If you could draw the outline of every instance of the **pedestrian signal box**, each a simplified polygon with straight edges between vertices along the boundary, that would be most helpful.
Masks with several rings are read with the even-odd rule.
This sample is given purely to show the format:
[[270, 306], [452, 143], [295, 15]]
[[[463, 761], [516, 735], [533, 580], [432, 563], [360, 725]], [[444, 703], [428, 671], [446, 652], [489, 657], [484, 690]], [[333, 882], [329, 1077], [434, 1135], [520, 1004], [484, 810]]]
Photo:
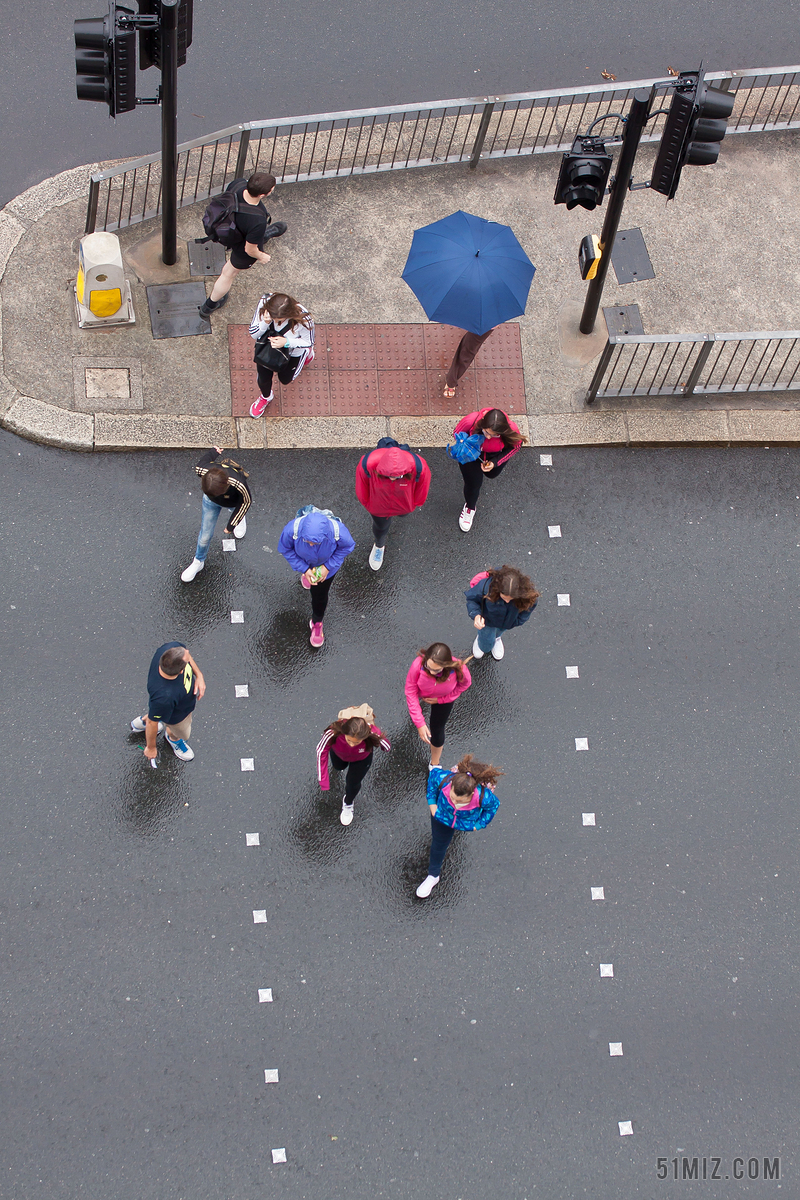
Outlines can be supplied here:
[[125, 278], [119, 240], [116, 235], [105, 232], [97, 232], [84, 236], [80, 241], [78, 274], [74, 289], [76, 298], [78, 321], [80, 328], [135, 323], [130, 285]]
[[598, 269], [602, 256], [602, 251], [599, 236], [592, 234], [583, 238], [579, 248], [579, 263], [582, 280], [590, 280], [594, 278]]

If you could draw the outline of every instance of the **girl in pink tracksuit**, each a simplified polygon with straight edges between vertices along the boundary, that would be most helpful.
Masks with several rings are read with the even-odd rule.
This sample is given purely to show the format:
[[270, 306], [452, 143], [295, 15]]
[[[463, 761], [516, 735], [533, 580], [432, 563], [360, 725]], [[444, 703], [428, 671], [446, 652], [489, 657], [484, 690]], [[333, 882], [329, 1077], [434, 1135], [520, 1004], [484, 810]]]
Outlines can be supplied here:
[[[426, 649], [420, 651], [408, 671], [405, 687], [405, 693], [410, 716], [419, 733], [420, 738], [431, 746], [431, 766], [438, 766], [445, 741], [445, 726], [456, 700], [472, 683], [470, 672], [462, 661], [454, 658], [449, 647], [443, 643], [434, 643]], [[421, 701], [431, 704], [429, 724], [425, 720], [421, 707]]]
[[387, 753], [392, 749], [390, 743], [379, 728], [361, 716], [351, 716], [342, 720], [341, 716], [327, 727], [317, 747], [317, 764], [319, 784], [324, 792], [330, 789], [329, 763], [337, 771], [347, 770], [345, 793], [340, 818], [342, 825], [348, 825], [352, 822], [354, 800], [360, 789], [362, 782], [372, 763], [374, 749], [379, 746]]

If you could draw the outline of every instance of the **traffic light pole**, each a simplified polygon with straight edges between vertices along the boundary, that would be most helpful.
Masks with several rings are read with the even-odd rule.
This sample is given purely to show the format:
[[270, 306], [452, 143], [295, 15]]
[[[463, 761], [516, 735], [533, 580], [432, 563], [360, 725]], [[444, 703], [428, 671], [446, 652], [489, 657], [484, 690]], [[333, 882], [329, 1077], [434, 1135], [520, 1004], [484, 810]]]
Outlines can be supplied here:
[[626, 120], [621, 151], [600, 238], [602, 254], [595, 277], [590, 282], [579, 327], [581, 333], [588, 335], [593, 332], [600, 304], [604, 284], [626, 196], [632, 176], [633, 163], [648, 116], [653, 92], [643, 89], [634, 91], [631, 107]]
[[160, 44], [162, 87], [162, 153], [161, 157], [162, 215], [162, 260], [165, 265], [174, 265], [177, 260], [177, 134], [178, 0], [161, 0]]

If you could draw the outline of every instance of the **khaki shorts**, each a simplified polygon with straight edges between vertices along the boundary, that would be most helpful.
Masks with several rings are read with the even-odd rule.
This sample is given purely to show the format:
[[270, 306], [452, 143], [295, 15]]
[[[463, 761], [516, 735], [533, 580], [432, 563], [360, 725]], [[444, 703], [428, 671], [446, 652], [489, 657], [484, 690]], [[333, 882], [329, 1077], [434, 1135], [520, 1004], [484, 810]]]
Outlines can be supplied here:
[[191, 713], [176, 725], [166, 725], [166, 732], [174, 741], [181, 739], [188, 741], [191, 735], [193, 713]]

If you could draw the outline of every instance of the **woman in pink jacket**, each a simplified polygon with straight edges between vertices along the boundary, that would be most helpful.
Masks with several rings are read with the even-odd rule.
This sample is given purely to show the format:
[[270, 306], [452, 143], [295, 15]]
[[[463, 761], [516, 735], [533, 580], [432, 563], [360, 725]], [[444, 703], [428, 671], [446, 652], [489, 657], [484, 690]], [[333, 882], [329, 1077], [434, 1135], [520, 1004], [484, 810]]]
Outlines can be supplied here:
[[[445, 726], [456, 700], [471, 684], [471, 674], [463, 661], [454, 658], [449, 647], [443, 643], [434, 643], [426, 649], [420, 651], [408, 671], [405, 687], [406, 700], [412, 721], [417, 728], [421, 739], [431, 746], [431, 767], [438, 766], [445, 741]], [[431, 704], [430, 720], [427, 724], [421, 708], [421, 702]]]
[[464, 483], [464, 505], [459, 518], [459, 525], [462, 531], [469, 531], [472, 525], [479, 494], [485, 477], [496, 478], [501, 472], [510, 458], [519, 451], [527, 440], [516, 425], [501, 409], [485, 409], [468, 414], [455, 427], [454, 433], [464, 432], [470, 435], [477, 434], [484, 438], [479, 457], [473, 461], [459, 464]]

